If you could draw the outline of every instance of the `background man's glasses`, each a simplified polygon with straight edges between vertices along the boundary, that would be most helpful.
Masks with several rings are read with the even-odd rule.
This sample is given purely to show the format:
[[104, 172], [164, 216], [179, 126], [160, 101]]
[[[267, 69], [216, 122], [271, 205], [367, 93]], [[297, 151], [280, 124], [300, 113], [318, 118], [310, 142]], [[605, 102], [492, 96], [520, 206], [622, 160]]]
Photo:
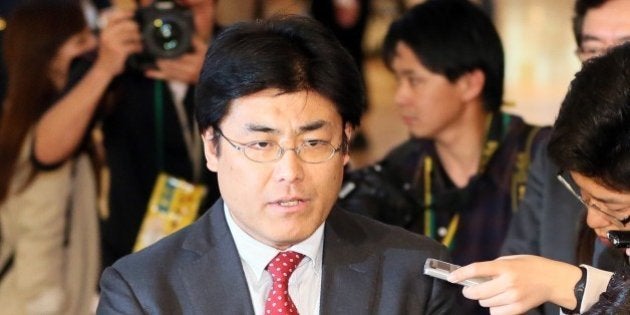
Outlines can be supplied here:
[[585, 201], [578, 192], [580, 190], [573, 187], [568, 180], [564, 178], [562, 171], [557, 174], [557, 178], [563, 186], [567, 188], [567, 190], [583, 204], [587, 209], [593, 209], [605, 215], [610, 218], [613, 223], [618, 226], [623, 227], [630, 222], [630, 215], [625, 216], [623, 219], [619, 219], [608, 210], [601, 209], [600, 207], [594, 204], [590, 204]]
[[341, 145], [336, 148], [328, 141], [318, 140], [306, 140], [294, 148], [283, 148], [277, 142], [269, 140], [262, 140], [245, 143], [237, 142], [226, 137], [221, 130], [217, 128], [217, 133], [222, 137], [235, 149], [242, 152], [250, 161], [261, 163], [272, 162], [280, 160], [286, 151], [294, 151], [299, 159], [307, 163], [316, 164], [325, 162], [331, 159], [335, 154], [341, 150]]

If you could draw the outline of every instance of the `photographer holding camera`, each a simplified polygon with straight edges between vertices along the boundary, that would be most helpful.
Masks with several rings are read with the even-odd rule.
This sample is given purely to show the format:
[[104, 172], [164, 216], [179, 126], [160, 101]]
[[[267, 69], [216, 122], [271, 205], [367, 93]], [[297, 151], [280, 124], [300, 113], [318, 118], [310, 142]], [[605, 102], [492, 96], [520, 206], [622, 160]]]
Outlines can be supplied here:
[[[184, 0], [174, 1], [141, 1], [135, 15], [144, 43], [144, 52], [129, 59], [128, 69], [113, 85], [112, 99], [103, 123], [107, 161], [110, 171], [110, 184], [108, 188], [109, 211], [105, 214], [101, 224], [103, 265], [108, 266], [121, 257], [131, 252], [135, 244], [153, 192], [164, 188], [158, 179], [164, 177], [170, 182], [174, 180], [187, 182], [186, 187], [193, 187], [207, 193], [193, 202], [196, 211], [215, 201], [218, 196], [216, 176], [203, 167], [202, 149], [198, 129], [193, 118], [193, 95], [205, 53], [209, 43], [218, 30], [215, 20], [215, 0]], [[119, 4], [111, 10], [116, 11], [130, 9]], [[106, 24], [108, 12], [102, 17]]]
[[[0, 302], [2, 314], [90, 314], [100, 268], [97, 208], [97, 188], [100, 153], [92, 132], [102, 98], [111, 80], [122, 72], [129, 55], [141, 51], [140, 37], [135, 34], [136, 25], [127, 21], [130, 15], [123, 12], [111, 15], [111, 23], [94, 37], [79, 2], [74, 0], [30, 0], [17, 2], [7, 21], [7, 28], [3, 36], [3, 57], [8, 76], [7, 92], [0, 117], [0, 231]], [[74, 62], [94, 53], [98, 54], [81, 77], [76, 77]]]

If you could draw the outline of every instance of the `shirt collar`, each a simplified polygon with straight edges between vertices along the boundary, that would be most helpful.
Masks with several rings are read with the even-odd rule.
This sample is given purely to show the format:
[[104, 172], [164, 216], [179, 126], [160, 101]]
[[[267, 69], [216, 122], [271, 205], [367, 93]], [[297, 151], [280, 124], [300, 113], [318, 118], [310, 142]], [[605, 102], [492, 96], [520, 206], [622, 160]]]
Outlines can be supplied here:
[[[242, 262], [250, 268], [256, 276], [256, 280], [260, 281], [265, 271], [267, 265], [280, 251], [257, 240], [252, 237], [239, 227], [233, 219], [227, 204], [224, 201], [224, 211], [227, 223], [235, 242], [236, 247]], [[308, 264], [315, 274], [320, 274], [322, 266], [323, 240], [324, 222], [317, 228], [313, 234], [303, 241], [292, 246], [285, 250], [297, 252], [306, 256], [299, 265]]]

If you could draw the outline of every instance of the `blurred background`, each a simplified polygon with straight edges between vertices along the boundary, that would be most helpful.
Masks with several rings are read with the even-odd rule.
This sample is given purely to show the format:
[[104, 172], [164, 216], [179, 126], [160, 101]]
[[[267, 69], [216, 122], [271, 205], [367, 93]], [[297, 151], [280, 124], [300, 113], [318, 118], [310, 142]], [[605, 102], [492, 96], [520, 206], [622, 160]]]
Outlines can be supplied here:
[[[571, 30], [571, 21], [574, 0], [473, 0], [481, 5], [493, 18], [501, 36], [506, 56], [505, 105], [504, 110], [521, 116], [530, 123], [538, 125], [549, 125], [553, 123], [562, 98], [573, 75], [580, 67], [574, 52], [576, 48]], [[369, 110], [363, 121], [363, 133], [367, 141], [367, 146], [352, 151], [352, 166], [358, 167], [377, 161], [387, 152], [407, 137], [405, 128], [399, 121], [396, 110], [392, 103], [395, 81], [380, 59], [380, 45], [389, 24], [406, 8], [423, 0], [368, 0], [371, 8], [363, 41], [363, 49], [366, 57], [363, 65], [367, 87]], [[223, 26], [237, 21], [268, 17], [275, 14], [308, 14], [311, 0], [222, 0], [217, 2], [218, 9], [217, 18]], [[0, 12], [4, 12], [13, 1], [0, 0]], [[0, 35], [4, 24], [0, 14]]]
[[[506, 57], [505, 111], [521, 115], [528, 122], [539, 125], [547, 125], [552, 124], [568, 85], [574, 74], [579, 68], [579, 63], [574, 53], [576, 48], [571, 30], [571, 21], [574, 0], [491, 0], [489, 1], [478, 1], [492, 16], [502, 38]], [[380, 60], [380, 44], [389, 24], [400, 13], [401, 7], [409, 6], [422, 1], [380, 0], [371, 0], [371, 9], [363, 46], [366, 56], [364, 65], [370, 108], [363, 122], [363, 128], [368, 144], [365, 149], [353, 150], [352, 155], [353, 167], [359, 167], [380, 159], [388, 151], [407, 137], [404, 126], [400, 122], [395, 108], [392, 103], [395, 80]], [[236, 21], [268, 16], [278, 13], [307, 14], [310, 2], [305, 0], [231, 0], [218, 2], [219, 10], [218, 14], [221, 23], [228, 24]]]

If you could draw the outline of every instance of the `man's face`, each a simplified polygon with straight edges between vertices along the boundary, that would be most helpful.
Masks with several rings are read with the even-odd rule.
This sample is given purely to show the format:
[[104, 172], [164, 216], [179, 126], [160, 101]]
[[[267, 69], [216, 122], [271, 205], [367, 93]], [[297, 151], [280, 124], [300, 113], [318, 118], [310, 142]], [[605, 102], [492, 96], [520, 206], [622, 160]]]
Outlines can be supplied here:
[[605, 2], [600, 7], [588, 10], [585, 16], [582, 31], [582, 43], [578, 53], [579, 58], [583, 62], [593, 57], [603, 54], [609, 49], [615, 46], [630, 40], [630, 1], [626, 0], [610, 0]]
[[591, 178], [587, 177], [575, 172], [571, 172], [571, 176], [579, 188], [579, 193], [584, 203], [588, 205], [587, 220], [587, 225], [594, 230], [598, 237], [607, 244], [607, 232], [610, 230], [630, 230], [630, 224], [624, 225], [618, 221], [630, 216], [630, 192], [621, 192], [607, 188]]
[[391, 66], [398, 82], [394, 100], [403, 121], [413, 136], [425, 138], [438, 138], [459, 123], [465, 108], [460, 87], [458, 81], [452, 83], [443, 75], [432, 72], [422, 64], [408, 45], [402, 42], [398, 42]]
[[[240, 151], [233, 147], [222, 136], [219, 140], [219, 155], [212, 141], [213, 131], [208, 129], [203, 136], [208, 169], [217, 172], [221, 194], [235, 222], [248, 234], [259, 241], [275, 248], [284, 249], [309, 237], [326, 219], [336, 200], [341, 184], [344, 165], [348, 162], [349, 156], [342, 151], [335, 153], [330, 160], [317, 164], [309, 164], [299, 159], [295, 151], [286, 151], [278, 161], [261, 163], [250, 160]], [[342, 126], [342, 120], [333, 103], [316, 92], [306, 91], [282, 94], [276, 89], [267, 89], [232, 101], [228, 113], [219, 126], [224, 136], [240, 147], [245, 143], [260, 143], [259, 147], [271, 140], [286, 149], [295, 148], [306, 141], [321, 140], [329, 142], [336, 148], [342, 146], [342, 132], [349, 137], [352, 128]]]

